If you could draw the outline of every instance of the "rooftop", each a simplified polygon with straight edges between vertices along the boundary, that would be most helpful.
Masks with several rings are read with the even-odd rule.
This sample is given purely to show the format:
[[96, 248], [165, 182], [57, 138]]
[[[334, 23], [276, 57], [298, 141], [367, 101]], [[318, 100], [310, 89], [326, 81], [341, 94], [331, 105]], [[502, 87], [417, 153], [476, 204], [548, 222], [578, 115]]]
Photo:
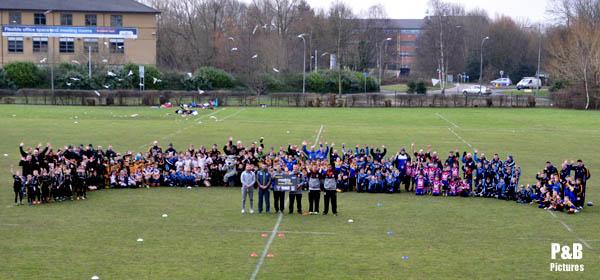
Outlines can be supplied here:
[[155, 14], [160, 13], [159, 11], [134, 0], [0, 0], [0, 10], [11, 10], [34, 11], [46, 11], [50, 10], [55, 11], [86, 12], [90, 12], [125, 13], [150, 13]]
[[382, 28], [387, 29], [385, 28], [404, 29], [422, 29], [423, 25], [424, 25], [425, 21], [424, 19], [358, 19], [359, 24], [363, 26], [368, 26], [378, 28]]

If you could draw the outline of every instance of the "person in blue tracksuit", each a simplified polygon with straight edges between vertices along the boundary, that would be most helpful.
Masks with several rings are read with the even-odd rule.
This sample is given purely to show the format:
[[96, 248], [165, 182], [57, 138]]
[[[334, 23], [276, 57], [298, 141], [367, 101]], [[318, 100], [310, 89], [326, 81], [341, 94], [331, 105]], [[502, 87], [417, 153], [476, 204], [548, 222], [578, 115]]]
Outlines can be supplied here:
[[320, 149], [316, 150], [315, 158], [318, 160], [325, 160], [328, 158], [330, 149], [329, 145], [325, 144], [325, 146], [321, 143], [319, 143], [319, 148]]
[[303, 152], [306, 159], [310, 161], [313, 161], [317, 159], [317, 151], [315, 150], [315, 146], [311, 146], [310, 150], [307, 149], [307, 143], [305, 140], [302, 144], [302, 152]]
[[256, 173], [256, 181], [258, 185], [258, 214], [262, 213], [263, 209], [263, 199], [265, 206], [265, 212], [270, 214], [270, 193], [269, 191], [271, 187], [272, 181], [271, 174], [265, 164], [263, 163], [259, 164], [260, 169]]

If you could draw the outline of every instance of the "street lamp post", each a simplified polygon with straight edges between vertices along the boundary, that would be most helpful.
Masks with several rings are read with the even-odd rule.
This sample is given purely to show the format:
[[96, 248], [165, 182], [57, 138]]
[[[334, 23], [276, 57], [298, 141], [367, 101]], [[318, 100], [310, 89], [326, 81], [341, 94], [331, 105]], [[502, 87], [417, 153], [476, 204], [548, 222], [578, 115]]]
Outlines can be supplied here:
[[91, 82], [92, 76], [92, 60], [91, 56], [92, 50], [91, 46], [88, 46], [88, 77], [90, 80]]
[[537, 87], [537, 94], [539, 95], [540, 88], [542, 84], [541, 85], [540, 72], [541, 55], [542, 41], [542, 37], [541, 26], [541, 22], [538, 26], [539, 37], [538, 54], [537, 69], [536, 73], [536, 77], [540, 82], [540, 86]]
[[306, 86], [306, 41], [304, 37], [306, 34], [304, 33], [297, 36], [298, 38], [302, 39], [304, 47], [303, 56], [303, 94], [305, 94]]
[[380, 87], [382, 83], [383, 65], [383, 54], [382, 56], [384, 46], [387, 42], [392, 40], [393, 39], [389, 37], [385, 39], [384, 39], [381, 44], [380, 46], [379, 55], [379, 83]]
[[481, 94], [482, 80], [483, 62], [483, 46], [485, 42], [486, 41], [490, 39], [491, 38], [487, 36], [483, 38], [481, 44], [480, 61], [480, 67], [479, 84], [479, 94]]
[[[536, 77], [539, 81], [540, 79], [540, 86], [541, 86], [540, 74], [541, 54], [542, 44], [542, 40], [541, 23], [537, 25], [539, 36], [538, 51], [538, 55], [537, 66]], [[540, 87], [537, 87], [536, 91], [539, 96], [539, 93]], [[532, 26], [527, 26], [524, 28], [530, 28], [532, 29], [536, 27]]]

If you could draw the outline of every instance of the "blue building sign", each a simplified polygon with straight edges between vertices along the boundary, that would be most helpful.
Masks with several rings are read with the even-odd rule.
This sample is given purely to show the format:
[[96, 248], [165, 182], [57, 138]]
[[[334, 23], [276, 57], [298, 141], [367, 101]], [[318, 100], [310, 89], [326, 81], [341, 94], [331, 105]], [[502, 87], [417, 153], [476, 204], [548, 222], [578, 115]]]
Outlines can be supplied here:
[[5, 36], [41, 37], [61, 37], [84, 38], [112, 38], [133, 39], [137, 39], [138, 36], [138, 32], [137, 28], [118, 27], [84, 27], [62, 26], [35, 26], [13, 25], [2, 26], [2, 35]]

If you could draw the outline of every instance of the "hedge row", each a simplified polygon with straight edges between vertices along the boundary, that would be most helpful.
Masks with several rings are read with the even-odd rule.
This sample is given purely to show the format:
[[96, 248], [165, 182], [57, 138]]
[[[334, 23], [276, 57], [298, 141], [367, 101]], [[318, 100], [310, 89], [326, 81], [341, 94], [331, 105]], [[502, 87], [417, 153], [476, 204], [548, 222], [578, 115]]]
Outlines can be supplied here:
[[[56, 66], [54, 70], [54, 86], [58, 89], [81, 89], [85, 90], [96, 89], [138, 89], [140, 82], [138, 65], [130, 64], [111, 68], [101, 65], [93, 65], [91, 78], [89, 78], [87, 65], [79, 65], [63, 63]], [[212, 67], [201, 67], [194, 73], [162, 72], [154, 66], [145, 66], [144, 88], [151, 90], [199, 90], [230, 89], [236, 87], [246, 87], [258, 91], [258, 85], [243, 85], [230, 74], [223, 70]], [[310, 92], [323, 93], [338, 93], [340, 80], [343, 93], [379, 92], [379, 83], [371, 77], [365, 77], [362, 73], [346, 70], [339, 71], [333, 70], [321, 70], [314, 72], [307, 73], [306, 80], [306, 90]], [[0, 69], [0, 88], [16, 89], [21, 88], [49, 88], [51, 83], [50, 69], [45, 66], [38, 66], [30, 62], [16, 62], [5, 65], [4, 69]], [[265, 86], [259, 92], [302, 92], [303, 78], [302, 73], [259, 73], [251, 82]]]
[[[54, 84], [56, 89], [136, 89], [140, 87], [139, 66], [134, 64], [127, 64], [117, 68], [110, 68], [103, 66], [94, 66], [90, 80], [87, 65], [79, 65], [63, 63], [56, 66], [54, 70]], [[145, 66], [144, 85], [145, 89], [158, 90], [164, 89], [175, 90], [195, 90], [200, 89], [205, 90], [234, 88], [234, 78], [228, 73], [222, 70], [211, 67], [202, 67], [193, 74], [172, 72], [162, 72], [154, 66]], [[0, 88], [16, 89], [21, 88], [50, 88], [51, 80], [50, 69], [46, 67], [40, 67], [30, 62], [16, 62], [5, 65], [4, 69], [0, 69]]]
[[[379, 85], [377, 81], [371, 77], [365, 77], [362, 73], [348, 70], [343, 70], [340, 72], [336, 70], [321, 70], [313, 72], [307, 73], [306, 78], [306, 91], [320, 93], [339, 93], [339, 81], [341, 80], [343, 93], [379, 92]], [[264, 76], [267, 80], [268, 90], [271, 92], [302, 92], [303, 78], [302, 72], [293, 74], [271, 74]]]

